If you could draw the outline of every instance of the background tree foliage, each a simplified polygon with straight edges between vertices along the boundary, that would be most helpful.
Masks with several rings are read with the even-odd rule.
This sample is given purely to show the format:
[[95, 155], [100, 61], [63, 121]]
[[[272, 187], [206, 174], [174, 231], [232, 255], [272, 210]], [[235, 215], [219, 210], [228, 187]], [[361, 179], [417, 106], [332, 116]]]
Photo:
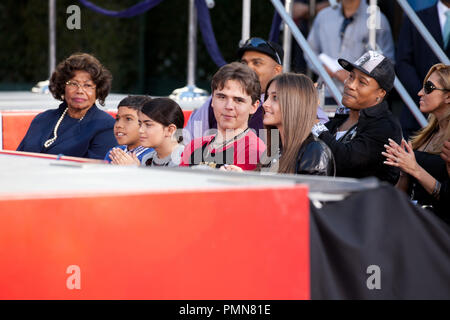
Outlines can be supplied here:
[[[57, 21], [57, 63], [74, 52], [86, 52], [94, 54], [113, 74], [113, 92], [126, 93], [145, 93], [153, 95], [168, 95], [176, 88], [186, 85], [188, 0], [166, 0], [143, 15], [132, 18], [114, 18], [95, 13], [73, 0], [58, 0], [56, 17]], [[48, 78], [48, 0], [1, 0], [0, 8], [0, 90], [8, 90], [15, 89], [28, 90], [37, 82]], [[213, 27], [219, 47], [226, 61], [230, 62], [236, 59], [236, 51], [241, 34], [242, 0], [216, 0], [216, 6], [210, 11]], [[274, 9], [269, 1], [252, 1], [251, 35], [267, 38], [269, 33]], [[217, 69], [206, 50], [199, 30], [198, 34], [197, 81], [198, 86], [209, 90], [209, 81]], [[65, 22], [69, 16], [66, 12], [67, 7], [73, 4], [79, 5], [81, 9], [81, 30], [68, 30]], [[140, 0], [90, 0], [94, 3], [106, 9], [120, 11], [140, 2]]]

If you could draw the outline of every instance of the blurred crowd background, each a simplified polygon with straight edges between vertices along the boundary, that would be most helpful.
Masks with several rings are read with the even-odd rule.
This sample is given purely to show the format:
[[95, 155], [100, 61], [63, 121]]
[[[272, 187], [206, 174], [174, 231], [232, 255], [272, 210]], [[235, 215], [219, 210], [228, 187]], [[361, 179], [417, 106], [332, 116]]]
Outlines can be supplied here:
[[[72, 53], [80, 51], [94, 54], [110, 69], [114, 77], [112, 92], [136, 94], [168, 95], [176, 88], [186, 85], [188, 5], [188, 0], [166, 0], [144, 14], [131, 18], [113, 18], [93, 12], [77, 1], [69, 0], [57, 0], [56, 5], [56, 62], [61, 61]], [[49, 44], [48, 27], [48, 1], [2, 0], [0, 4], [0, 91], [11, 90], [29, 90], [38, 82], [48, 78], [48, 48]], [[242, 0], [216, 0], [214, 8], [209, 10], [217, 42], [224, 58], [228, 62], [235, 60], [237, 47], [241, 37], [242, 17]], [[257, 0], [251, 3], [251, 35], [268, 39], [274, 12], [274, 9], [270, 1]], [[218, 69], [206, 52], [200, 33], [198, 33], [197, 40], [198, 45], [196, 79], [197, 86], [209, 91], [209, 83], [212, 76]], [[402, 16], [402, 12], [394, 0], [379, 0], [379, 6], [390, 22], [395, 43], [398, 36]], [[81, 7], [81, 30], [69, 30], [66, 26], [66, 21], [69, 16], [66, 12], [67, 7], [74, 4]], [[109, 0], [92, 2], [106, 9], [117, 11], [123, 10], [140, 2], [135, 0]], [[431, 6], [435, 1], [429, 0]]]

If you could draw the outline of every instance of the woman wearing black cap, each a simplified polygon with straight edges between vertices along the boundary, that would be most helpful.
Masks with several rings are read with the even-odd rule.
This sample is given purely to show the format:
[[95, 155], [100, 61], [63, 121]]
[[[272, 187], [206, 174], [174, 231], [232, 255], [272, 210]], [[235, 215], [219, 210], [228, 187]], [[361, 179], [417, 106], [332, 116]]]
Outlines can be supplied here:
[[329, 146], [335, 156], [337, 176], [360, 178], [374, 176], [381, 180], [394, 184], [398, 181], [399, 169], [392, 167], [384, 166], [381, 153], [389, 137], [399, 143], [402, 137], [401, 128], [397, 120], [391, 113], [385, 100], [387, 93], [392, 89], [395, 77], [394, 66], [389, 59], [373, 51], [368, 51], [353, 64], [343, 59], [338, 60], [342, 67], [350, 73], [344, 84], [342, 104], [351, 110], [348, 115], [338, 115], [324, 126], [319, 123], [313, 127], [312, 132]]

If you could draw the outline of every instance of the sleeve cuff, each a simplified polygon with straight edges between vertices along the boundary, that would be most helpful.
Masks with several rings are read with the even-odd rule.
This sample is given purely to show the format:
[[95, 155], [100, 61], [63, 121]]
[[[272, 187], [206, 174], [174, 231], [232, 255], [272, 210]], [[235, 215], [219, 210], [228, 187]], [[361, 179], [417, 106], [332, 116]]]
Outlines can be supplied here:
[[311, 131], [314, 136], [318, 138], [323, 132], [328, 131], [328, 129], [325, 125], [320, 122], [318, 122], [312, 127]]

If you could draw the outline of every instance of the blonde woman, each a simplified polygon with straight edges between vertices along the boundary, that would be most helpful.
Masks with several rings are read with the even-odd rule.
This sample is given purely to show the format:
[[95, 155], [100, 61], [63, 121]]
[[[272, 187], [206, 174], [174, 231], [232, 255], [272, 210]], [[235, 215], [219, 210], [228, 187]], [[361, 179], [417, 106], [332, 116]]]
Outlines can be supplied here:
[[[317, 91], [311, 79], [302, 74], [284, 73], [273, 78], [268, 84], [265, 94], [263, 125], [267, 131], [267, 157], [262, 158], [259, 167], [261, 171], [269, 170], [273, 172], [331, 176], [335, 176], [335, 166], [332, 152], [326, 144], [312, 135], [311, 129], [317, 121], [318, 96]], [[234, 170], [234, 167], [228, 166], [226, 170]]]
[[429, 114], [429, 123], [415, 135], [409, 143], [403, 140], [400, 146], [394, 142], [390, 140], [383, 155], [387, 158], [384, 164], [400, 168], [401, 174], [397, 187], [411, 194], [413, 200], [417, 201], [420, 205], [427, 206], [439, 215], [447, 215], [447, 220], [449, 208], [446, 208], [440, 198], [441, 183], [448, 178], [445, 161], [439, 155], [443, 148], [444, 142], [450, 138], [450, 65], [436, 64], [429, 71], [423, 83], [423, 88], [419, 91], [420, 101], [420, 110]]

